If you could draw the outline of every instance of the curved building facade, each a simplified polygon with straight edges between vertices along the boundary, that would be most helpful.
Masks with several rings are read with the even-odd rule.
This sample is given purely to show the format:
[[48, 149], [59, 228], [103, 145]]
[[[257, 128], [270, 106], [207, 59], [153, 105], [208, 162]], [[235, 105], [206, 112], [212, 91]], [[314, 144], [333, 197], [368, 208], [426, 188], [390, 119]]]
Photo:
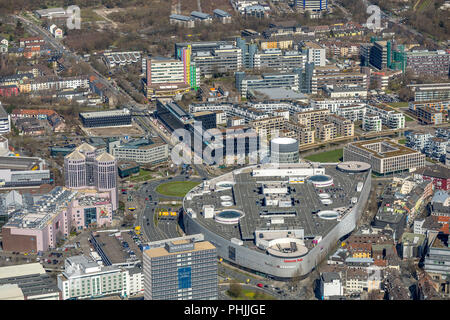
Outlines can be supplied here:
[[11, 124], [10, 115], [5, 111], [0, 102], [0, 134], [6, 134], [10, 132], [11, 128]]
[[64, 158], [64, 166], [65, 186], [68, 188], [84, 188], [87, 186], [86, 173], [86, 157], [82, 154], [76, 150]]
[[[371, 185], [371, 171], [352, 173], [345, 173], [337, 169], [335, 165], [323, 165], [316, 169], [323, 169], [343, 191], [323, 189], [333, 196], [333, 205], [324, 205], [320, 200], [320, 190], [310, 183], [296, 183], [291, 185], [287, 192], [276, 196], [292, 200], [292, 205], [288, 207], [264, 206], [255, 200], [261, 197], [261, 192], [257, 191], [262, 180], [261, 175], [255, 177], [252, 170], [264, 170], [266, 165], [262, 165], [240, 169], [205, 182], [191, 190], [186, 196], [183, 202], [185, 231], [189, 234], [201, 233], [218, 249], [218, 255], [226, 261], [246, 270], [265, 274], [274, 279], [287, 280], [297, 275], [306, 276], [327, 256], [339, 240], [353, 230], [367, 201]], [[207, 205], [211, 206], [216, 198], [225, 195], [232, 195], [235, 210], [244, 212], [237, 225], [218, 225], [215, 216], [226, 208], [215, 207], [213, 218], [208, 219], [202, 212], [202, 206]], [[318, 164], [298, 163], [282, 170], [291, 170], [298, 176], [304, 172], [306, 176], [312, 170], [306, 166], [317, 166]], [[291, 181], [290, 177], [277, 175], [275, 171], [271, 177], [267, 176], [273, 186], [277, 179], [283, 187]], [[215, 188], [223, 180], [232, 180], [236, 183], [231, 189]], [[282, 188], [274, 189], [274, 192], [284, 192]], [[333, 216], [322, 210], [330, 210]], [[363, 183], [362, 189], [356, 187]], [[195, 199], [201, 196], [202, 201]], [[308, 175], [302, 180], [307, 181]], [[346, 196], [340, 197], [339, 192]], [[322, 212], [319, 217], [318, 212]]]
[[90, 188], [94, 188], [101, 192], [106, 191], [110, 193], [112, 206], [113, 210], [116, 210], [118, 206], [117, 181], [118, 170], [117, 169], [117, 162], [116, 158], [108, 153], [104, 152], [96, 157], [97, 149], [89, 144], [84, 143], [78, 147], [71, 153], [64, 158], [64, 168], [65, 186], [68, 188], [79, 189]]
[[111, 155], [105, 152], [95, 158], [94, 165], [94, 184], [100, 191], [109, 190], [113, 189], [117, 187], [117, 162], [115, 158]]
[[272, 163], [298, 163], [299, 159], [299, 145], [297, 140], [292, 138], [283, 137], [279, 137], [271, 140], [270, 148], [271, 160]]

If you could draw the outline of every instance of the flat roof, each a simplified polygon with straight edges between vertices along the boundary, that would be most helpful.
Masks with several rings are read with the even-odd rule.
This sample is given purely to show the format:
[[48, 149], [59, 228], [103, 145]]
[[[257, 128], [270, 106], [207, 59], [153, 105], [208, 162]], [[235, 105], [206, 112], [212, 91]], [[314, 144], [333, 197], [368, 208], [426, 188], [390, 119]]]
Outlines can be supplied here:
[[[374, 157], [382, 159], [392, 157], [403, 155], [414, 154], [420, 153], [420, 152], [394, 142], [388, 139], [380, 138], [381, 139], [368, 140], [366, 141], [352, 142], [348, 144], [354, 146], [363, 150], [369, 153]], [[378, 152], [367, 147], [368, 145], [372, 145], [375, 144], [382, 144], [387, 147], [392, 149], [390, 151], [386, 150], [384, 151]]]
[[44, 161], [40, 158], [32, 157], [23, 157], [7, 156], [3, 156], [5, 157], [0, 157], [0, 169], [6, 169], [22, 171], [25, 170], [30, 170], [34, 168], [35, 166], [39, 166]]
[[80, 116], [87, 119], [89, 118], [106, 117], [121, 116], [126, 115], [130, 115], [130, 110], [124, 108], [124, 109], [117, 110], [101, 111], [90, 112], [80, 113]]
[[[203, 241], [201, 242], [195, 242], [194, 245], [194, 249], [192, 250], [170, 252], [164, 247], [166, 246], [156, 248], [152, 248], [144, 251], [144, 254], [151, 258], [154, 258], [166, 256], [176, 255], [184, 253], [194, 252], [206, 250], [212, 250], [217, 248], [209, 242], [207, 241]], [[183, 242], [173, 243], [176, 244], [182, 244], [189, 243], [189, 241], [184, 240], [186, 241], [180, 240]]]
[[[350, 207], [352, 197], [360, 198], [357, 189], [358, 183], [364, 182], [370, 171], [348, 174], [337, 169], [335, 165], [322, 164], [321, 168], [325, 169], [325, 174], [333, 177], [334, 186], [319, 188], [332, 195], [331, 199], [333, 203], [329, 205], [322, 203], [319, 190], [311, 182], [291, 184], [288, 196], [293, 201], [290, 207], [282, 207], [270, 205], [264, 205], [264, 195], [260, 189], [262, 185], [270, 183], [282, 183], [289, 184], [289, 176], [253, 176], [251, 168], [234, 171], [228, 175], [221, 177], [220, 181], [234, 181], [232, 189], [215, 188], [214, 185], [218, 182], [210, 182], [213, 186], [212, 190], [208, 192], [199, 192], [193, 191], [188, 193], [184, 201], [184, 209], [188, 211], [190, 209], [197, 214], [195, 221], [205, 228], [229, 241], [233, 238], [243, 240], [243, 245], [255, 250], [262, 250], [254, 246], [255, 231], [260, 230], [290, 230], [303, 229], [305, 237], [312, 240], [305, 240], [305, 245], [309, 250], [313, 246], [312, 239], [317, 236], [324, 236], [330, 232], [332, 228], [338, 224], [339, 220], [324, 220], [312, 213], [324, 210], [334, 210], [340, 212], [344, 212]], [[226, 210], [238, 210], [244, 212], [245, 216], [241, 217], [239, 221], [240, 228], [236, 228], [232, 225], [220, 224], [214, 219], [205, 218], [201, 213], [204, 205], [213, 205], [215, 212]], [[266, 227], [271, 218], [266, 218], [269, 212], [284, 218], [283, 222]], [[298, 164], [287, 164], [285, 168], [316, 168], [316, 164], [300, 163]], [[223, 206], [221, 196], [229, 196], [234, 200], [232, 206]], [[270, 170], [269, 165], [259, 165], [263, 168]], [[299, 204], [293, 203], [299, 200]]]
[[0, 279], [30, 275], [35, 274], [45, 274], [46, 272], [43, 267], [40, 263], [30, 263], [28, 264], [15, 265], [11, 266], [0, 267]]

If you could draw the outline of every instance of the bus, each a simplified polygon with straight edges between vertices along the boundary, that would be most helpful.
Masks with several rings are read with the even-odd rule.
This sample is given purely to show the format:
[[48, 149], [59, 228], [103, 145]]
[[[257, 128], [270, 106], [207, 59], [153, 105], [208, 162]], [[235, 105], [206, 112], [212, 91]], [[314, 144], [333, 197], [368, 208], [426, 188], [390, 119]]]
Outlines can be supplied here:
[[129, 207], [128, 210], [133, 211], [137, 210], [136, 209], [135, 207]]

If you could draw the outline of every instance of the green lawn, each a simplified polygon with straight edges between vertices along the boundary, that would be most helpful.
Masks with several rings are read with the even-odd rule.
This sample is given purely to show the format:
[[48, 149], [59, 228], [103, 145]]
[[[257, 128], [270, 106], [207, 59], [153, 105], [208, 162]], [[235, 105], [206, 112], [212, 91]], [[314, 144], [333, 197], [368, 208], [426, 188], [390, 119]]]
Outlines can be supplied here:
[[415, 120], [406, 114], [404, 114], [405, 118], [406, 123], [407, 122], [410, 122], [415, 121]]
[[162, 184], [159, 185], [156, 189], [157, 192], [163, 195], [170, 196], [180, 197], [184, 197], [188, 191], [189, 191], [200, 183], [201, 182], [187, 181], [173, 181], [175, 182], [170, 182]]
[[406, 139], [399, 139], [398, 142], [400, 144], [405, 145], [406, 141]]
[[152, 179], [153, 178], [152, 173], [146, 170], [140, 169], [140, 171], [138, 175], [130, 178], [129, 180], [132, 182], [144, 182]]
[[393, 102], [388, 104], [390, 105], [390, 106], [394, 108], [407, 108], [408, 106], [408, 102]]
[[337, 150], [328, 151], [312, 155], [305, 157], [305, 159], [316, 162], [338, 162], [342, 160], [343, 154], [343, 149], [335, 149]]
[[257, 292], [252, 290], [246, 289], [242, 289], [242, 290], [241, 294], [237, 297], [232, 297], [233, 300], [274, 300], [276, 299], [272, 296], [259, 291]]

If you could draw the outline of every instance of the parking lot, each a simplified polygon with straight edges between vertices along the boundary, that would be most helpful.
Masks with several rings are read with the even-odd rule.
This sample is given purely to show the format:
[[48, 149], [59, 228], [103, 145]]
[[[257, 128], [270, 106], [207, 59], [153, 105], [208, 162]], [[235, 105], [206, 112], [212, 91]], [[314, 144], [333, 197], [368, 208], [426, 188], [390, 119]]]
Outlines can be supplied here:
[[0, 267], [4, 266], [8, 266], [20, 264], [34, 263], [38, 262], [42, 264], [44, 268], [48, 269], [61, 270], [64, 268], [64, 260], [66, 257], [81, 254], [81, 250], [77, 248], [58, 248], [50, 251], [43, 252], [39, 254], [35, 254], [14, 252], [10, 252], [0, 251]]

